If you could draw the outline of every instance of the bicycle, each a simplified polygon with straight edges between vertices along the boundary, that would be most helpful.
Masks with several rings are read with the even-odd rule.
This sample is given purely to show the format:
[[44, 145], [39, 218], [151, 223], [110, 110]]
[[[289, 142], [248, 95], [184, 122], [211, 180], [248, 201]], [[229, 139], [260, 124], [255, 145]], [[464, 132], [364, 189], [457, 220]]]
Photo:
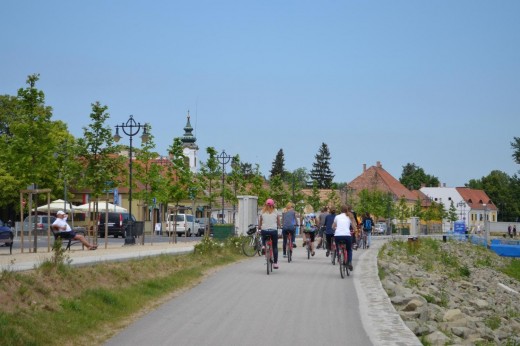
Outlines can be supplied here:
[[274, 256], [273, 249], [273, 244], [272, 239], [270, 235], [265, 235], [265, 241], [266, 239], [265, 248], [265, 254], [267, 270], [267, 274], [268, 276], [273, 269]]
[[340, 241], [338, 251], [338, 255], [337, 253], [339, 265], [341, 278], [344, 278], [346, 273], [346, 276], [349, 276], [350, 274], [348, 266], [348, 252], [346, 247], [346, 243], [344, 241]]
[[366, 232], [362, 231], [360, 232], [359, 238], [357, 242], [357, 246], [358, 250], [360, 248], [366, 249], [367, 245], [367, 237]]
[[286, 251], [287, 258], [289, 264], [292, 260], [292, 258], [293, 244], [291, 232], [287, 232], [287, 236]]
[[336, 257], [337, 253], [336, 245], [334, 239], [334, 237], [332, 237], [331, 240], [331, 248], [330, 252], [331, 260], [332, 265], [335, 265], [336, 261]]
[[249, 257], [253, 257], [255, 254], [262, 255], [261, 250], [262, 245], [261, 244], [261, 238], [260, 233], [257, 231], [257, 227], [253, 225], [249, 225], [247, 233], [249, 236], [245, 237], [242, 243], [242, 249], [244, 254]]

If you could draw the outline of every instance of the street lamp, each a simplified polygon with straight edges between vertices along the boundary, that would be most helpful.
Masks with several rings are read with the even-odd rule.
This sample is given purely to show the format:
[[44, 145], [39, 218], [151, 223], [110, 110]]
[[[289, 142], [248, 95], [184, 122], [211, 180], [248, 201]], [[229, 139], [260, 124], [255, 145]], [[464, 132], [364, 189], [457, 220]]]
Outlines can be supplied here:
[[218, 161], [222, 164], [222, 184], [221, 188], [222, 206], [222, 212], [221, 216], [222, 222], [220, 223], [224, 223], [224, 188], [225, 170], [225, 166], [229, 161], [233, 157], [224, 152], [226, 151], [224, 149], [217, 157]]
[[121, 138], [119, 134], [119, 128], [128, 136], [130, 141], [129, 152], [129, 218], [127, 226], [127, 230], [125, 236], [125, 245], [131, 245], [135, 244], [135, 239], [133, 236], [132, 204], [132, 148], [133, 136], [137, 135], [141, 129], [143, 129], [143, 133], [141, 137], [142, 141], [146, 142], [148, 138], [147, 124], [142, 125], [138, 123], [133, 119], [133, 115], [131, 115], [126, 123], [121, 123], [121, 125], [116, 125], [116, 132], [113, 138], [115, 142], [119, 142]]
[[466, 204], [465, 202], [461, 200], [457, 205], [460, 209], [460, 220], [464, 220], [465, 222], [465, 216], [463, 219], [463, 207], [464, 209], [464, 215], [465, 213], [465, 208]]

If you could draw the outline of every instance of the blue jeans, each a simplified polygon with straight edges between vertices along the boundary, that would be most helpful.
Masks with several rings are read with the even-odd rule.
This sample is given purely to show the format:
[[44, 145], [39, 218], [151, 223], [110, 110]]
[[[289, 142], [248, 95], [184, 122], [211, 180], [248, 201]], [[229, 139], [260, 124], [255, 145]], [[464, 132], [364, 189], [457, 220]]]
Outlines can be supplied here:
[[267, 230], [261, 230], [262, 242], [262, 243], [265, 247], [266, 240], [265, 236], [270, 234], [272, 241], [273, 247], [274, 263], [277, 263], [278, 257], [278, 231], [276, 230], [269, 229]]
[[349, 264], [352, 263], [352, 237], [350, 236], [335, 236], [335, 240], [337, 249], [339, 252], [339, 243], [341, 242], [345, 242], [348, 254], [348, 262]]
[[291, 238], [293, 245], [295, 242], [295, 230], [284, 229], [282, 230], [283, 242], [283, 254], [286, 254], [287, 238], [287, 234], [289, 233], [291, 234]]

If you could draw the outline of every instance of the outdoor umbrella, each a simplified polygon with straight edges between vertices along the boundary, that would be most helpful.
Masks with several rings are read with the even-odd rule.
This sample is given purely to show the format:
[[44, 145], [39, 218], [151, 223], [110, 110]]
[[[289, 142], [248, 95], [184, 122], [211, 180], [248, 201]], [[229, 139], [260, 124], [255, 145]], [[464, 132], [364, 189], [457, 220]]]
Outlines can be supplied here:
[[65, 201], [61, 199], [56, 199], [58, 200], [51, 201], [50, 204], [46, 204], [36, 208], [37, 211], [42, 212], [46, 212], [51, 211], [49, 212], [54, 213], [58, 211], [58, 210], [62, 210], [66, 212], [72, 210], [72, 206], [69, 202], [65, 202]]
[[[95, 207], [95, 202], [92, 201], [89, 203], [78, 206], [74, 206], [73, 209], [76, 211], [87, 212], [89, 211], [93, 212]], [[113, 204], [112, 203], [108, 203], [108, 211], [111, 212], [127, 212], [127, 209], [124, 208]], [[105, 201], [99, 201], [98, 204], [98, 211], [101, 212], [105, 212], [107, 208], [107, 202]]]

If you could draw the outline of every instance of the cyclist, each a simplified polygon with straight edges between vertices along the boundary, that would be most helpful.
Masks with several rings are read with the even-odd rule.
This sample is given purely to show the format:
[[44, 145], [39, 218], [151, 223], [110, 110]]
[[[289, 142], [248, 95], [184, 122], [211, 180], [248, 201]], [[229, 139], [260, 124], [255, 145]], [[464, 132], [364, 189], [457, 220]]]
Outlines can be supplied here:
[[367, 236], [367, 247], [368, 249], [371, 244], [371, 238], [373, 223], [374, 225], [373, 220], [368, 212], [366, 212], [362, 222], [363, 229]]
[[304, 216], [304, 224], [303, 222], [304, 228], [304, 232], [306, 235], [306, 237], [304, 241], [306, 241], [308, 236], [310, 241], [310, 245], [311, 255], [314, 256], [315, 254], [314, 249], [315, 233], [316, 235], [317, 226], [316, 217], [314, 213], [311, 213]]
[[278, 230], [280, 223], [279, 217], [274, 207], [275, 204], [273, 199], [268, 198], [265, 203], [260, 214], [258, 227], [261, 231], [262, 241], [262, 253], [265, 253], [266, 236], [270, 235], [272, 240], [273, 246], [274, 263], [273, 266], [274, 269], [278, 269]]
[[282, 215], [282, 225], [283, 247], [283, 257], [286, 257], [287, 236], [290, 232], [293, 245], [294, 248], [295, 244], [295, 234], [297, 221], [296, 216], [294, 209], [294, 205], [292, 202], [288, 202], [285, 209], [284, 213]]
[[319, 216], [318, 215], [319, 225], [318, 235], [319, 241], [317, 247], [319, 249], [322, 247], [323, 243], [323, 239], [325, 232], [325, 219], [329, 212], [329, 208], [327, 206], [323, 207]]
[[330, 210], [325, 219], [325, 232], [327, 248], [326, 254], [327, 258], [330, 254], [331, 249], [332, 239], [334, 235], [334, 231], [332, 227], [333, 225], [334, 220], [336, 216], [336, 211], [335, 207], [331, 207]]
[[353, 271], [352, 260], [352, 238], [351, 234], [354, 230], [353, 226], [354, 222], [353, 220], [353, 216], [350, 212], [350, 208], [346, 205], [341, 205], [341, 214], [337, 215], [334, 219], [332, 227], [334, 230], [334, 236], [337, 248], [338, 249], [340, 248], [339, 245], [340, 242], [345, 242], [346, 244], [348, 255], [348, 261], [349, 270]]

